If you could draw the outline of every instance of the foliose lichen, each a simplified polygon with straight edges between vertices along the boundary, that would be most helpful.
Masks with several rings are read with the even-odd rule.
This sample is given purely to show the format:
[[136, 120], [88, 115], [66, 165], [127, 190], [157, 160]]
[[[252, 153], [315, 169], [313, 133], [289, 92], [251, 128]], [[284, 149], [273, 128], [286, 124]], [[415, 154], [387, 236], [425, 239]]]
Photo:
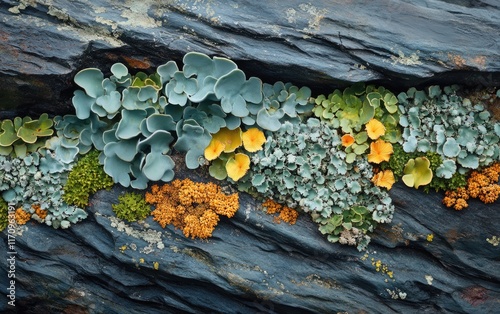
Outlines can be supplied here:
[[490, 121], [491, 115], [482, 103], [474, 104], [467, 98], [463, 98], [457, 94], [458, 86], [445, 87], [443, 91], [439, 86], [431, 86], [424, 91], [411, 88], [406, 92], [398, 94], [399, 106], [402, 113], [398, 123], [404, 128], [402, 143], [404, 151], [408, 153], [419, 152], [425, 153], [430, 152], [437, 152], [442, 158], [442, 164], [435, 170], [435, 175], [440, 178], [451, 179], [455, 171], [464, 174], [473, 169], [488, 165], [499, 159], [500, 153], [499, 143], [500, 139], [500, 123]]
[[66, 182], [70, 166], [55, 159], [55, 155], [51, 150], [41, 149], [36, 152], [30, 154], [23, 158], [15, 158], [0, 156], [0, 190], [5, 201], [16, 206], [22, 206], [23, 210], [31, 214], [35, 213], [35, 208], [31, 205], [39, 205], [41, 209], [48, 210], [48, 213], [45, 219], [39, 221], [55, 228], [68, 228], [72, 223], [76, 223], [87, 217], [87, 213], [81, 208], [66, 204], [62, 197], [63, 191], [63, 187]]
[[335, 129], [315, 118], [309, 118], [305, 123], [297, 124], [285, 122], [277, 132], [267, 132], [267, 139], [263, 149], [252, 156], [252, 163], [249, 173], [238, 182], [241, 190], [258, 192], [263, 198], [271, 198], [292, 208], [299, 208], [311, 215], [314, 221], [318, 223], [321, 232], [328, 235], [328, 240], [339, 243], [342, 232], [351, 234], [355, 241], [350, 243], [362, 250], [370, 240], [368, 233], [372, 232], [377, 224], [391, 221], [394, 208], [387, 193], [371, 183], [370, 179], [373, 175], [372, 168], [365, 158], [358, 158], [352, 163], [345, 162], [346, 154], [340, 147], [342, 140]]

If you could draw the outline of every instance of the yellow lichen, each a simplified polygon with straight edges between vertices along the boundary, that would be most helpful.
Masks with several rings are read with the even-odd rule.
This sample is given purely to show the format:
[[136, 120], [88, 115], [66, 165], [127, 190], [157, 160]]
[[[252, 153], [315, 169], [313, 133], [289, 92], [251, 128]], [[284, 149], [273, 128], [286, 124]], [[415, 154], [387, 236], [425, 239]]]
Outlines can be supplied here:
[[393, 147], [391, 143], [379, 139], [376, 141], [371, 143], [370, 146], [370, 152], [368, 155], [368, 161], [371, 162], [379, 164], [383, 161], [389, 161], [390, 157], [393, 152]]
[[239, 127], [231, 131], [230, 129], [224, 128], [220, 129], [217, 133], [212, 135], [212, 139], [218, 141], [224, 145], [224, 152], [229, 153], [229, 152], [233, 152], [239, 147], [242, 145], [241, 130]]
[[225, 148], [224, 144], [218, 140], [214, 139], [212, 139], [210, 143], [206, 149], [205, 148], [204, 155], [205, 159], [209, 160], [210, 161], [215, 159], [218, 158]]
[[380, 260], [376, 260], [373, 258], [371, 258], [371, 263], [375, 268], [376, 271], [386, 275], [391, 279], [395, 278], [394, 277], [394, 275], [393, 271], [390, 270], [387, 264], [382, 263], [382, 261]]
[[256, 152], [262, 149], [262, 145], [266, 142], [266, 139], [264, 133], [260, 130], [256, 128], [250, 128], [241, 135], [243, 143], [244, 148], [249, 152]]
[[372, 119], [365, 125], [367, 133], [367, 134], [370, 139], [375, 140], [379, 138], [380, 136], [384, 135], [386, 130], [384, 125], [379, 121], [376, 119]]
[[220, 187], [213, 183], [208, 183], [194, 182], [189, 179], [175, 180], [169, 184], [165, 184], [161, 186], [153, 185], [150, 192], [146, 192], [145, 201], [156, 206], [152, 213], [155, 220], [164, 228], [167, 224], [172, 224], [177, 228], [181, 229], [186, 237], [206, 239], [211, 236], [219, 220], [219, 215], [223, 215], [231, 218], [239, 208], [239, 197], [237, 193], [227, 195], [222, 192]]
[[250, 167], [250, 159], [248, 155], [242, 153], [238, 153], [228, 160], [226, 164], [226, 168], [227, 174], [232, 180], [237, 181], [244, 176], [249, 169]]
[[375, 174], [371, 181], [376, 185], [380, 187], [384, 187], [389, 190], [390, 190], [395, 182], [395, 178], [393, 173], [392, 170], [385, 170], [379, 172]]

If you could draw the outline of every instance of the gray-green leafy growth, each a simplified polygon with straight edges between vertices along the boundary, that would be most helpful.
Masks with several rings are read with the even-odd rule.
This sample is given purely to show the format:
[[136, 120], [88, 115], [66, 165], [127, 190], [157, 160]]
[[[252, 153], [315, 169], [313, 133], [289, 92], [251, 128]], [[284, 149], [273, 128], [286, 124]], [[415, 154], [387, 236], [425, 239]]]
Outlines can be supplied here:
[[69, 170], [71, 165], [62, 163], [54, 158], [54, 153], [45, 149], [40, 149], [39, 151], [30, 154], [23, 158], [13, 158], [0, 156], [0, 189], [4, 200], [17, 206], [22, 206], [25, 211], [33, 214], [35, 212], [31, 205], [38, 205], [44, 210], [49, 210], [45, 219], [39, 221], [55, 228], [67, 228], [72, 224], [79, 222], [87, 217], [87, 213], [81, 208], [66, 204], [62, 197], [63, 191], [63, 187], [66, 182]]
[[339, 149], [341, 141], [337, 131], [328, 125], [315, 118], [309, 118], [306, 123], [296, 124], [285, 122], [277, 132], [269, 133], [264, 149], [253, 155], [250, 171], [239, 183], [241, 189], [254, 190], [265, 197], [270, 197], [291, 207], [298, 207], [311, 214], [313, 220], [319, 224], [321, 232], [328, 235], [330, 242], [343, 242], [357, 245], [360, 250], [367, 245], [370, 239], [368, 233], [373, 231], [377, 224], [391, 221], [394, 209], [388, 194], [371, 183], [370, 179], [373, 175], [372, 168], [365, 158], [359, 158], [353, 163], [345, 162], [346, 153]]
[[54, 131], [52, 128], [53, 124], [53, 120], [49, 118], [47, 114], [43, 113], [37, 120], [33, 120], [29, 117], [25, 117], [23, 118], [17, 117], [12, 120], [7, 119], [2, 121], [0, 125], [0, 155], [10, 155], [14, 157], [24, 157], [29, 153], [34, 152], [39, 148], [43, 146], [47, 137], [52, 135]]
[[402, 139], [403, 150], [408, 153], [419, 152], [436, 152], [441, 155], [443, 162], [436, 170], [435, 175], [439, 178], [450, 179], [458, 171], [463, 174], [473, 169], [488, 165], [499, 159], [500, 153], [499, 143], [500, 139], [500, 122], [493, 123], [490, 119], [490, 114], [482, 103], [474, 104], [468, 99], [461, 97], [456, 93], [458, 86], [445, 87], [443, 92], [439, 86], [432, 86], [424, 91], [411, 88], [406, 92], [398, 95], [400, 109], [402, 113], [399, 123], [404, 129]]

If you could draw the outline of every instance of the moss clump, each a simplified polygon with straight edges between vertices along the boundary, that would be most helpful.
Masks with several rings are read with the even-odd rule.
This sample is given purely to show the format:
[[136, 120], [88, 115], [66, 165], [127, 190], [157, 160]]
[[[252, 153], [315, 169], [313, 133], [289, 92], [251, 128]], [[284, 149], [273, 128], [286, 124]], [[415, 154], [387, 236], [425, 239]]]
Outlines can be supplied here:
[[146, 202], [142, 194], [132, 192], [121, 195], [118, 199], [119, 203], [112, 205], [113, 210], [118, 218], [126, 220], [132, 222], [146, 218], [151, 212], [151, 207]]
[[89, 201], [89, 196], [101, 189], [110, 189], [113, 185], [112, 178], [105, 173], [102, 166], [99, 163], [99, 151], [93, 150], [81, 158], [73, 168], [70, 173], [64, 188], [63, 200], [67, 203], [73, 205], [83, 208], [87, 206]]
[[398, 144], [393, 144], [393, 153], [389, 161], [381, 163], [380, 166], [383, 171], [388, 169], [392, 170], [396, 179], [399, 179], [403, 174], [405, 166], [410, 159], [412, 159], [412, 154], [406, 153], [403, 149], [402, 145]]
[[0, 197], [0, 232], [2, 231], [7, 227], [8, 223], [8, 205], [2, 197]]

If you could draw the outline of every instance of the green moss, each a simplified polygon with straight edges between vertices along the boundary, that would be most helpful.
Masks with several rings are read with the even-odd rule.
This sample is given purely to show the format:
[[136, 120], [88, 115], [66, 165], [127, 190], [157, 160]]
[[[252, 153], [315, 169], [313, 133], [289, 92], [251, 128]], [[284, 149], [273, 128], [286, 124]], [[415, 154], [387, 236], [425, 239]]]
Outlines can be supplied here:
[[89, 196], [101, 189], [110, 189], [113, 185], [112, 178], [105, 173], [102, 166], [99, 163], [99, 151], [93, 150], [81, 158], [73, 168], [70, 173], [67, 181], [64, 187], [63, 199], [66, 203], [80, 207], [86, 207], [88, 204]]
[[414, 158], [413, 154], [406, 153], [403, 149], [402, 145], [398, 144], [393, 144], [393, 153], [389, 161], [381, 163], [382, 170], [386, 170], [389, 169], [393, 171], [396, 180], [400, 178], [403, 174], [405, 166], [410, 159]]
[[446, 191], [451, 190], [455, 190], [460, 187], [465, 187], [467, 184], [467, 174], [461, 174], [456, 172], [451, 179], [447, 179], [436, 177], [434, 177], [430, 184], [424, 187], [424, 191], [429, 192], [433, 188], [436, 192], [441, 190]]
[[151, 212], [151, 207], [146, 202], [142, 194], [130, 192], [120, 196], [118, 199], [119, 203], [112, 205], [113, 210], [118, 218], [127, 220], [127, 221], [131, 222], [143, 219], [147, 217]]
[[2, 197], [0, 197], [0, 232], [2, 231], [7, 227], [8, 223], [8, 205]]

